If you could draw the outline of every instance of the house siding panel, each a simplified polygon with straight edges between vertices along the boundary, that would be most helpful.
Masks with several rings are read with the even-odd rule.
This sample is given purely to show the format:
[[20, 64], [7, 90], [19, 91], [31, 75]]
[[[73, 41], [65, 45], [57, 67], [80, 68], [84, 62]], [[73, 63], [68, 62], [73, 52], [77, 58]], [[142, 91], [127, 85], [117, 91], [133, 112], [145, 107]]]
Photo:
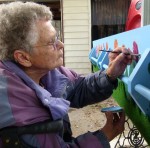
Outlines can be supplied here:
[[89, 0], [64, 0], [63, 3], [63, 15], [64, 43], [65, 44], [64, 51], [64, 60], [65, 66], [72, 69], [81, 74], [85, 74], [85, 75], [91, 72], [91, 64], [88, 57], [90, 49], [91, 49], [91, 19], [90, 4]]

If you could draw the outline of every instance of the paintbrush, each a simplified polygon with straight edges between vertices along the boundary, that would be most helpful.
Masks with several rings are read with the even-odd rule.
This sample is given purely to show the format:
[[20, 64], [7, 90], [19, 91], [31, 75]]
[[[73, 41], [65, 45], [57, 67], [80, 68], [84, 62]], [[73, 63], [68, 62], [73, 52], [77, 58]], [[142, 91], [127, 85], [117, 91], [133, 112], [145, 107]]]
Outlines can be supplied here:
[[[100, 51], [106, 52], [117, 53], [119, 54], [123, 52], [114, 51], [110, 50], [101, 50], [103, 49], [99, 50]], [[136, 54], [124, 53], [126, 55], [136, 56], [140, 57], [142, 55], [140, 54]]]

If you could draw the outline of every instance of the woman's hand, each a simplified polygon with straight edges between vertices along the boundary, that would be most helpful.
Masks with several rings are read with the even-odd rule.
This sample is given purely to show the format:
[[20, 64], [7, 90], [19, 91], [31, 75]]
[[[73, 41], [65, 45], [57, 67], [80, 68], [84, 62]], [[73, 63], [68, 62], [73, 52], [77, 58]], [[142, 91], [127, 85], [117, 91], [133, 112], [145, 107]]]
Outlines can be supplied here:
[[117, 53], [110, 53], [109, 56], [109, 63], [108, 68], [106, 72], [106, 73], [112, 80], [117, 78], [122, 75], [125, 70], [127, 66], [127, 65], [131, 64], [132, 60], [136, 58], [130, 54], [132, 54], [133, 53], [129, 50], [131, 49], [127, 49], [123, 46], [124, 47], [119, 47], [113, 50], [114, 51]]
[[114, 113], [110, 112], [106, 112], [105, 114], [107, 119], [105, 126], [101, 129], [108, 139], [110, 141], [120, 134], [124, 131], [125, 115], [125, 113], [124, 112]]

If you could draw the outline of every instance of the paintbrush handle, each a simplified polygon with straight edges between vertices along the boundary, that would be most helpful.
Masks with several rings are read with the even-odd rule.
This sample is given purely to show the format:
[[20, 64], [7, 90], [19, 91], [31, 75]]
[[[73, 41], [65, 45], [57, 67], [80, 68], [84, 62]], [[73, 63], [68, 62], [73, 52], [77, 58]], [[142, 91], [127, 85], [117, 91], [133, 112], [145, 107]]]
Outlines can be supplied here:
[[[100, 51], [106, 52], [117, 53], [119, 54], [123, 52], [114, 51], [108, 50], [101, 50], [103, 49], [99, 50]], [[124, 53], [126, 55], [137, 56], [141, 56], [141, 54], [136, 54]]]

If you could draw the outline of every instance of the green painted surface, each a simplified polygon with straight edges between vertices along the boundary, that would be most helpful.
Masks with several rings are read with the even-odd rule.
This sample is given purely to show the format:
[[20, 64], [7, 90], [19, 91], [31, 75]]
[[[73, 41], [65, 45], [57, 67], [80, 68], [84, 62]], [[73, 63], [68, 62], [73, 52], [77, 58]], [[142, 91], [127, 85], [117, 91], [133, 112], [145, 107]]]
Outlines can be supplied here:
[[93, 72], [95, 72], [99, 70], [99, 69], [96, 65], [92, 65]]
[[124, 108], [126, 114], [130, 119], [139, 131], [146, 141], [147, 141], [148, 145], [150, 145], [150, 118], [149, 118], [143, 114], [136, 104], [134, 102], [130, 95], [128, 93], [128, 97], [125, 92], [126, 92], [126, 88], [123, 82], [119, 80], [118, 81], [118, 86], [116, 90], [114, 90], [112, 97], [116, 100], [119, 105]]

